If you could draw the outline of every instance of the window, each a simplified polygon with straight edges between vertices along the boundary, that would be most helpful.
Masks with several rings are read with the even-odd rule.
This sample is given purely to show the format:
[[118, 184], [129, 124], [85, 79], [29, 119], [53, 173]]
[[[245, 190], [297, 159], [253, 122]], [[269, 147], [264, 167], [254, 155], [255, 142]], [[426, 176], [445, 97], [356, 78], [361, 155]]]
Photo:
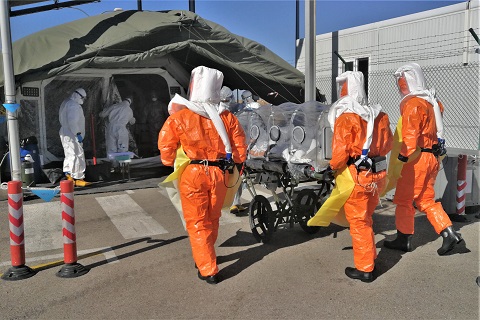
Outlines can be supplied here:
[[365, 91], [368, 97], [368, 74], [369, 62], [369, 58], [361, 58], [357, 60], [357, 71], [359, 71], [363, 73], [364, 77]]
[[349, 71], [359, 71], [363, 73], [364, 77], [365, 91], [368, 97], [368, 76], [369, 62], [369, 58], [367, 57], [365, 58], [360, 58], [349, 61], [346, 61], [345, 65], [344, 63], [341, 64], [342, 68], [342, 72]]

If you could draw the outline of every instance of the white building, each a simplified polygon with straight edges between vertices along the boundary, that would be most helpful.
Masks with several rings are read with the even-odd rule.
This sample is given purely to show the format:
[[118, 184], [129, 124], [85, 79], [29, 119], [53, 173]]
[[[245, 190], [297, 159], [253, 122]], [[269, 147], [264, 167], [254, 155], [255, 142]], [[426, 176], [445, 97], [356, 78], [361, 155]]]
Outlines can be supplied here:
[[[478, 159], [480, 155], [480, 92], [480, 53], [479, 45], [469, 29], [479, 34], [480, 9], [479, 0], [473, 0], [436, 9], [316, 36], [316, 57], [315, 61], [316, 75], [316, 86], [330, 104], [336, 99], [335, 77], [347, 69], [340, 57], [346, 62], [349, 70], [361, 71], [364, 75], [367, 85], [366, 89], [371, 103], [380, 103], [389, 115], [394, 130], [399, 117], [399, 106], [400, 97], [393, 76], [396, 69], [408, 62], [417, 62], [423, 67], [428, 87], [434, 87], [445, 108], [444, 118], [446, 142], [449, 156], [443, 161], [444, 169], [438, 176], [436, 188], [437, 196], [442, 197], [442, 203], [448, 213], [455, 213], [456, 181], [457, 159], [458, 155], [468, 155], [467, 182], [467, 206], [479, 205], [480, 169]], [[300, 71], [305, 72], [305, 43], [302, 39], [297, 41], [297, 54], [296, 65]]]

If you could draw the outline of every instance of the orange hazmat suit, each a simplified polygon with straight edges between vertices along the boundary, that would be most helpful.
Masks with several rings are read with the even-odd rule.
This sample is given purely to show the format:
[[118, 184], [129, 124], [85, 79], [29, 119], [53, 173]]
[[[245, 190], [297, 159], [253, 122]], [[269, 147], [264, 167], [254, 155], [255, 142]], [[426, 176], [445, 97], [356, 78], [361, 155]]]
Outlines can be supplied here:
[[[414, 200], [418, 209], [426, 214], [428, 219], [438, 234], [446, 228], [452, 225], [451, 221], [440, 203], [435, 201], [434, 185], [439, 168], [439, 161], [431, 152], [421, 152], [420, 156], [415, 159], [404, 164], [401, 172], [401, 176], [397, 182], [395, 194], [393, 202], [397, 205], [395, 212], [397, 230], [405, 234], [414, 234], [414, 216], [416, 211], [412, 204]], [[419, 97], [413, 97], [404, 103], [401, 108], [402, 124], [402, 143], [400, 154], [407, 158], [413, 154], [417, 147], [424, 149], [431, 149], [433, 145], [437, 143], [437, 132], [433, 107], [431, 103]], [[443, 107], [439, 101], [439, 106], [443, 111]]]
[[[350, 230], [354, 255], [354, 263], [357, 270], [364, 272], [372, 272], [374, 267], [374, 261], [377, 255], [374, 237], [372, 216], [379, 201], [379, 194], [386, 185], [386, 170], [376, 173], [366, 170], [357, 170], [354, 164], [349, 164], [348, 168], [355, 182], [355, 186], [350, 196], [344, 204], [345, 216], [350, 225]], [[347, 165], [350, 158], [358, 158], [362, 151], [362, 146], [366, 138], [366, 132], [367, 122], [358, 115], [353, 113], [344, 113], [335, 121], [334, 133], [332, 145], [332, 158], [329, 163], [333, 170], [337, 170]], [[385, 156], [391, 149], [393, 139], [388, 116], [381, 111], [374, 121], [374, 130], [368, 156], [371, 158], [377, 156]]]
[[[217, 239], [221, 210], [227, 190], [227, 172], [223, 172], [219, 167], [206, 163], [188, 165], [179, 180], [179, 188], [182, 208], [194, 260], [202, 276], [212, 276], [218, 273], [214, 245]], [[225, 146], [211, 120], [185, 108], [172, 114], [166, 121], [159, 134], [158, 144], [163, 164], [167, 166], [173, 166], [177, 149], [180, 144], [187, 156], [193, 160], [207, 160], [214, 163], [226, 157]], [[233, 160], [237, 163], [243, 163], [246, 159], [245, 133], [236, 117], [227, 110], [219, 115], [224, 124], [231, 143]]]
[[[435, 201], [434, 185], [439, 168], [438, 158], [431, 151], [433, 145], [437, 144], [439, 135], [443, 135], [443, 123], [441, 119], [444, 107], [426, 87], [422, 70], [418, 64], [412, 63], [400, 68], [395, 74], [402, 99], [400, 106], [400, 111], [402, 119], [402, 140], [399, 158], [408, 159], [419, 147], [422, 151], [419, 156], [403, 165], [401, 176], [397, 182], [395, 194], [393, 202], [397, 205], [395, 213], [397, 230], [406, 235], [414, 235], [414, 216], [416, 211], [412, 204], [414, 200], [418, 209], [426, 214], [428, 219], [438, 234], [443, 230], [453, 225], [441, 204]], [[434, 103], [438, 104], [439, 109], [436, 114]]]
[[355, 267], [359, 272], [370, 273], [374, 270], [374, 261], [377, 255], [374, 237], [372, 216], [379, 201], [379, 195], [386, 186], [386, 162], [384, 168], [377, 171], [360, 164], [363, 160], [367, 161], [379, 156], [385, 156], [392, 149], [393, 137], [388, 116], [382, 111], [379, 105], [367, 106], [367, 99], [364, 89], [364, 78], [361, 72], [347, 71], [337, 77], [337, 88], [341, 98], [329, 109], [329, 121], [333, 128], [331, 169], [338, 172], [347, 167], [354, 183], [353, 189], [343, 205], [345, 216], [350, 226], [350, 233], [352, 240]]

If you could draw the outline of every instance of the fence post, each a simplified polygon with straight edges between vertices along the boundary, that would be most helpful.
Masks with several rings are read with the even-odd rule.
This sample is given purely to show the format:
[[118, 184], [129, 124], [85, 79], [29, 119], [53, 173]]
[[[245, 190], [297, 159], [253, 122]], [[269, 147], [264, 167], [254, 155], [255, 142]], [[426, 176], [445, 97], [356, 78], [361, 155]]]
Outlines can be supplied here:
[[23, 220], [23, 193], [21, 187], [23, 182], [14, 180], [8, 182], [8, 202], [10, 238], [10, 247], [12, 267], [0, 277], [4, 280], [8, 280], [12, 281], [25, 279], [31, 277], [37, 273], [36, 271], [25, 265], [24, 227]]
[[76, 240], [75, 225], [74, 202], [74, 196], [73, 192], [74, 188], [73, 181], [65, 180], [60, 182], [62, 216], [62, 229], [64, 248], [64, 264], [60, 270], [56, 274], [58, 277], [69, 278], [77, 277], [85, 274], [90, 270], [77, 262], [77, 255]]
[[457, 176], [457, 183], [456, 206], [456, 213], [460, 215], [464, 215], [465, 213], [466, 187], [467, 187], [466, 177], [467, 165], [467, 155], [458, 155]]

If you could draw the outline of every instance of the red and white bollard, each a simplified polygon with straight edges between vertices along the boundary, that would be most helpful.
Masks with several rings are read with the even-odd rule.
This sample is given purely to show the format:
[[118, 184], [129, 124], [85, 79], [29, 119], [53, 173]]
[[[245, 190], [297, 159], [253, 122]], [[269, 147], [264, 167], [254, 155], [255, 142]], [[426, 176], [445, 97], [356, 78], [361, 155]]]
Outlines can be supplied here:
[[8, 204], [9, 218], [10, 240], [10, 247], [12, 267], [8, 269], [8, 271], [2, 275], [2, 280], [22, 280], [31, 277], [37, 273], [37, 272], [25, 265], [24, 227], [23, 220], [23, 202], [22, 181], [10, 181], [8, 184]]
[[85, 274], [90, 270], [77, 262], [77, 255], [76, 240], [75, 225], [74, 202], [74, 194], [73, 192], [74, 188], [73, 181], [68, 180], [60, 181], [62, 215], [62, 229], [64, 248], [64, 264], [61, 269], [57, 272], [57, 276], [67, 278], [77, 277]]
[[457, 183], [456, 206], [456, 213], [460, 215], [465, 215], [466, 190], [467, 184], [466, 180], [467, 164], [467, 155], [458, 155], [457, 178]]

